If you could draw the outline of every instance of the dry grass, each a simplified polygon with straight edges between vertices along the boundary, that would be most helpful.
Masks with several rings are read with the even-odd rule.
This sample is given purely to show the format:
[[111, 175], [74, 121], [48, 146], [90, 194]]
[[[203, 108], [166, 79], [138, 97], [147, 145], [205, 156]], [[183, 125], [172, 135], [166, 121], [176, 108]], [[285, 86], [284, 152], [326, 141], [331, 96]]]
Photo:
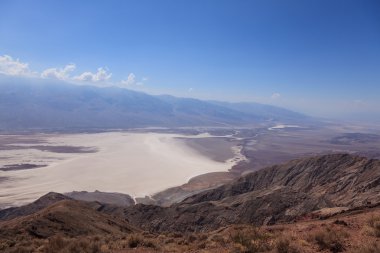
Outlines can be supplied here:
[[65, 239], [61, 236], [54, 236], [49, 239], [48, 242], [42, 250], [43, 253], [53, 253], [57, 252], [68, 253], [101, 253], [101, 246], [98, 240], [91, 240], [87, 238], [82, 238], [78, 240], [71, 240]]
[[373, 242], [366, 245], [363, 245], [351, 251], [353, 253], [379, 253], [380, 251], [380, 243], [378, 242]]
[[380, 237], [380, 216], [372, 216], [368, 219], [367, 224], [370, 228], [369, 230], [370, 234], [376, 237]]
[[234, 252], [241, 253], [248, 253], [263, 252], [271, 250], [273, 246], [271, 234], [267, 233], [256, 228], [246, 228], [239, 230], [235, 231], [230, 235], [230, 239], [234, 244]]
[[301, 253], [302, 251], [300, 246], [293, 243], [291, 239], [287, 237], [280, 237], [276, 242], [275, 247], [276, 253]]
[[345, 232], [341, 230], [339, 230], [335, 228], [328, 227], [323, 229], [322, 229], [311, 235], [311, 239], [314, 240], [319, 247], [320, 250], [328, 250], [331, 252], [336, 253], [344, 251], [345, 247], [344, 246], [344, 239], [348, 237], [349, 235]]
[[129, 252], [140, 253], [157, 252], [180, 253], [184, 252], [201, 253], [253, 253], [257, 252], [280, 253], [308, 253], [323, 252], [380, 253], [380, 244], [377, 232], [379, 229], [380, 211], [360, 214], [356, 216], [338, 217], [345, 222], [333, 222], [337, 219], [308, 221], [291, 224], [276, 225], [267, 227], [255, 227], [248, 225], [236, 225], [223, 228], [207, 233], [165, 233], [157, 234], [146, 232], [137, 232], [131, 233], [72, 237], [61, 235], [56, 235], [46, 239], [39, 239], [27, 234], [18, 233], [0, 238], [0, 253], [27, 253], [31, 252], [44, 253], [73, 253], [77, 252], [90, 253], [122, 253]]

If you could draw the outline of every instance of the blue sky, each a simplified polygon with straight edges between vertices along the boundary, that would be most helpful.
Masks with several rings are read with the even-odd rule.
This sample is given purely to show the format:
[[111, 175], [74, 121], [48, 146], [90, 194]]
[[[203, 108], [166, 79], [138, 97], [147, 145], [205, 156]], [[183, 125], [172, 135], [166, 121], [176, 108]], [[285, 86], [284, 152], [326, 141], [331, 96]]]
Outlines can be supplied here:
[[169, 94], [181, 96], [232, 101], [253, 101], [278, 105], [321, 117], [355, 117], [359, 115], [380, 116], [380, 1], [320, 0], [285, 1], [281, 0], [239, 1], [180, 0], [164, 1], [72, 1], [33, 1], [1, 0], [0, 5], [0, 72], [4, 75], [21, 75], [36, 78], [57, 78], [71, 82], [102, 86], [111, 85], [139, 90], [154, 94]]

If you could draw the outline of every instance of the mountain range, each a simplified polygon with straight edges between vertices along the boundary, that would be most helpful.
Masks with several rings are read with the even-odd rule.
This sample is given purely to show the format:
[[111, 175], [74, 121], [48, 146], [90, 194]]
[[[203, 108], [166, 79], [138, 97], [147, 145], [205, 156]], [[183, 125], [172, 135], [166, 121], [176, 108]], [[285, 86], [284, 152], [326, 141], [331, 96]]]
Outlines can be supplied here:
[[156, 96], [123, 88], [111, 87], [98, 87], [86, 85], [76, 85], [58, 81], [38, 79], [34, 80], [8, 77], [0, 79], [0, 129], [6, 130], [41, 129], [62, 129], [67, 130], [84, 129], [88, 130], [97, 129], [131, 128], [142, 127], [172, 127], [195, 126], [244, 126], [266, 122], [273, 122], [290, 123], [308, 121], [309, 117], [286, 109], [274, 106], [254, 103], [233, 103], [201, 100], [190, 98], [180, 98], [167, 95]]

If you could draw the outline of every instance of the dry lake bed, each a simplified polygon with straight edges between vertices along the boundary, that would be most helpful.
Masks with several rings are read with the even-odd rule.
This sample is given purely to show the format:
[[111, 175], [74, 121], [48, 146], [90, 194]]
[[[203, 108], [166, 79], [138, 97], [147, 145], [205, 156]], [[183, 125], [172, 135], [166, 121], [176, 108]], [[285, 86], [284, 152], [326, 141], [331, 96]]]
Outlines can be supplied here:
[[[236, 143], [232, 138], [210, 136], [206, 134], [196, 135], [189, 135], [165, 133], [106, 132], [108, 133], [74, 134], [44, 134], [22, 135], [0, 135], [0, 208], [24, 204], [32, 201], [50, 191], [60, 192], [81, 191], [99, 191], [127, 193], [134, 197], [141, 197], [161, 191], [169, 187], [180, 185], [187, 182], [192, 177], [209, 172], [228, 171], [235, 162], [234, 157], [239, 156]], [[212, 150], [210, 143], [217, 143], [218, 149]]]

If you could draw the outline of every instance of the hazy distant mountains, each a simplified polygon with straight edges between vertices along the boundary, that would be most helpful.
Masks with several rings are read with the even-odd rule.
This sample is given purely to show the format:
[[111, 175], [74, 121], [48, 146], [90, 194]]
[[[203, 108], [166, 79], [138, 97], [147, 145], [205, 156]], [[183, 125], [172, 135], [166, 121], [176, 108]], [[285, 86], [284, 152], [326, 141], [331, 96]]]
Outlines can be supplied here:
[[155, 96], [126, 89], [112, 87], [102, 88], [91, 86], [85, 86], [73, 85], [62, 82], [43, 80], [28, 80], [7, 78], [0, 80], [0, 129], [6, 130], [29, 129], [82, 129], [115, 128], [148, 127], [210, 126], [239, 126], [268, 121], [293, 122], [307, 120], [307, 116], [278, 107], [253, 103], [229, 103], [168, 96]]

